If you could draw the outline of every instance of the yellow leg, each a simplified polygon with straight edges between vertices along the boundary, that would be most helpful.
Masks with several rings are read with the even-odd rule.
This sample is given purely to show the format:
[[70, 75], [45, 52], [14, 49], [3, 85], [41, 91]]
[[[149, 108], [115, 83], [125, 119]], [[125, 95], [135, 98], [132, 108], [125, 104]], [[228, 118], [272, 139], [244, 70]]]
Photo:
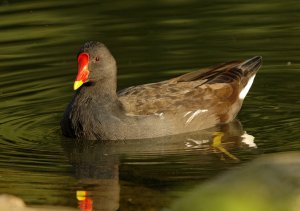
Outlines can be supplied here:
[[235, 160], [239, 161], [239, 159], [235, 156], [233, 155], [225, 149], [222, 145], [222, 138], [224, 135], [224, 133], [222, 132], [214, 132], [213, 134], [214, 138], [213, 136], [213, 141], [212, 146], [220, 151], [232, 159]]

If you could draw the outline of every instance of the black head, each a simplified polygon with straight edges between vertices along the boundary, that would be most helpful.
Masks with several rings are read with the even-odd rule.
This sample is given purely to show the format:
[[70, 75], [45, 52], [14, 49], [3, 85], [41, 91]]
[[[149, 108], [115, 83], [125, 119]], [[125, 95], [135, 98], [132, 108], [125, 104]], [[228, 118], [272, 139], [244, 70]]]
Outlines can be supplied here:
[[89, 41], [82, 46], [77, 56], [78, 64], [78, 74], [75, 81], [74, 86], [74, 90], [78, 89], [81, 85], [88, 82], [95, 83], [100, 80], [108, 80], [116, 77], [116, 62], [114, 58], [111, 54], [107, 47], [103, 44], [99, 42], [95, 41]]

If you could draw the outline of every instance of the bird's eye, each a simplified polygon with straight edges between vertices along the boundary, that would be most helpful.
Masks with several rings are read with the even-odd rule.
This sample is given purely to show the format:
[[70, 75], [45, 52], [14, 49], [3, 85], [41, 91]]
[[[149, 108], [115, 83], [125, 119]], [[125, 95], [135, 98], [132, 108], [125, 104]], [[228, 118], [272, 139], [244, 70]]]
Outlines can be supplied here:
[[97, 62], [101, 59], [99, 57], [95, 57], [95, 61]]

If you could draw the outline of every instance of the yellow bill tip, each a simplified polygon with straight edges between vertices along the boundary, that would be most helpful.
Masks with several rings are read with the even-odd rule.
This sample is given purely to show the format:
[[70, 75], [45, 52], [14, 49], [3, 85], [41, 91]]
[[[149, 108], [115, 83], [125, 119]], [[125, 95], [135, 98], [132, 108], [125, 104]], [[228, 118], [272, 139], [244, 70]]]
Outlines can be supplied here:
[[85, 200], [87, 196], [87, 192], [85, 191], [83, 191], [79, 190], [81, 191], [76, 191], [76, 197], [78, 201], [80, 201]]
[[80, 87], [82, 86], [83, 82], [82, 80], [78, 81], [75, 81], [74, 84], [74, 90], [76, 90]]

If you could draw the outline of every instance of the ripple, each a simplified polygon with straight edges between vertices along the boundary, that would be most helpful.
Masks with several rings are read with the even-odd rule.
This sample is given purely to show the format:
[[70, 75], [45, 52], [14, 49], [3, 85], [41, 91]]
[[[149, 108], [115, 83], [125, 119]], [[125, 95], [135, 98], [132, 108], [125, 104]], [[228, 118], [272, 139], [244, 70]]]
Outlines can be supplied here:
[[[300, 116], [299, 105], [299, 27], [294, 20], [298, 11], [285, 1], [267, 5], [259, 1], [246, 4], [235, 3], [218, 4], [198, 1], [161, 1], [156, 4], [150, 2], [134, 1], [130, 4], [123, 0], [111, 6], [111, 2], [90, 0], [86, 1], [29, 1], [9, 1], [0, 7], [1, 28], [0, 41], [0, 67], [1, 71], [0, 110], [1, 114], [0, 125], [0, 191], [13, 193], [21, 196], [30, 203], [64, 204], [76, 206], [75, 191], [80, 186], [75, 176], [81, 179], [82, 186], [94, 189], [101, 176], [120, 176], [122, 187], [123, 200], [128, 204], [128, 199], [137, 197], [136, 191], [132, 191], [132, 187], [154, 187], [155, 193], [140, 201], [163, 201], [171, 190], [177, 191], [187, 187], [190, 181], [200, 182], [218, 174], [224, 170], [232, 168], [261, 154], [285, 151], [300, 150], [299, 135]], [[234, 59], [246, 58], [255, 55], [262, 55], [265, 63], [259, 72], [238, 117], [244, 126], [230, 128], [216, 128], [197, 134], [164, 138], [157, 140], [142, 140], [131, 142], [88, 142], [78, 143], [61, 136], [59, 122], [65, 107], [71, 98], [73, 81], [76, 73], [76, 53], [82, 43], [88, 40], [99, 40], [107, 43], [117, 60], [119, 67], [119, 83], [122, 87], [165, 79], [195, 69]], [[213, 133], [223, 131], [226, 136], [219, 148], [213, 147]], [[256, 149], [252, 142], [243, 141], [242, 137], [245, 131], [255, 137]], [[126, 195], [124, 189], [134, 192], [133, 196]], [[83, 179], [91, 175], [95, 177], [87, 182]], [[282, 20], [284, 14], [296, 14], [288, 15]], [[144, 203], [141, 210], [145, 210]]]

